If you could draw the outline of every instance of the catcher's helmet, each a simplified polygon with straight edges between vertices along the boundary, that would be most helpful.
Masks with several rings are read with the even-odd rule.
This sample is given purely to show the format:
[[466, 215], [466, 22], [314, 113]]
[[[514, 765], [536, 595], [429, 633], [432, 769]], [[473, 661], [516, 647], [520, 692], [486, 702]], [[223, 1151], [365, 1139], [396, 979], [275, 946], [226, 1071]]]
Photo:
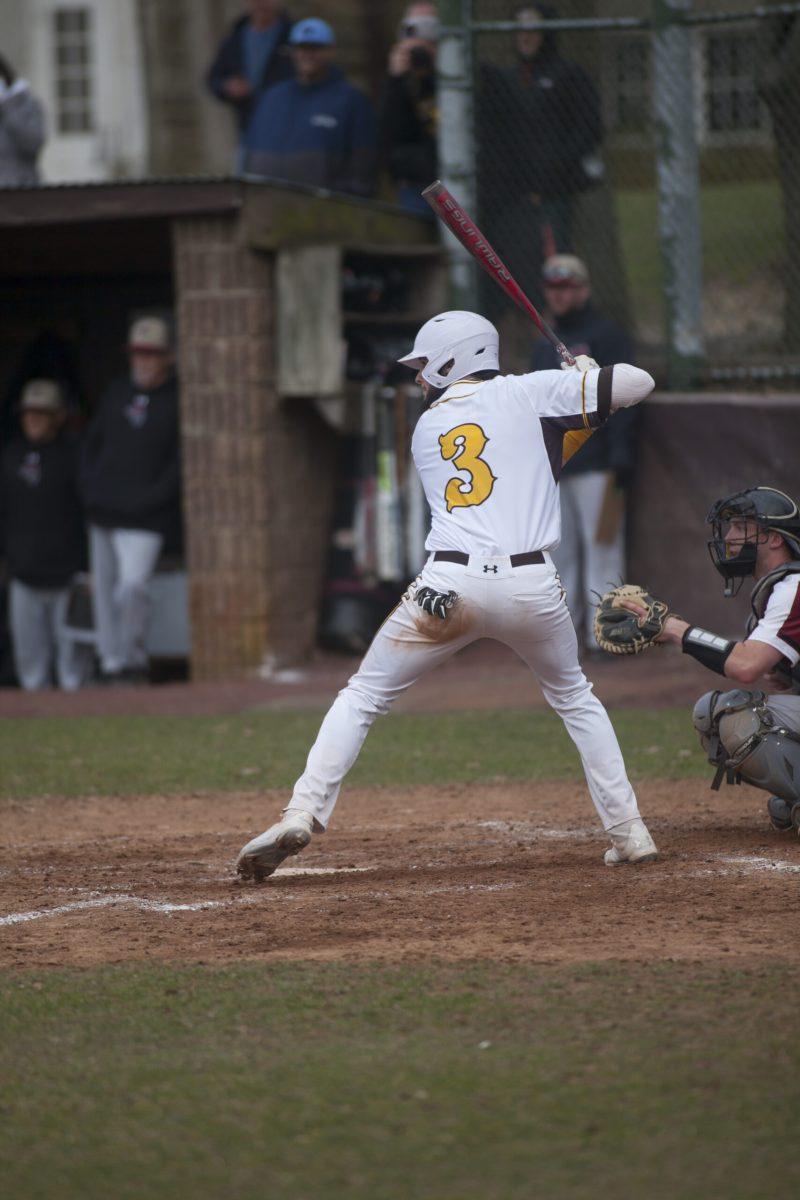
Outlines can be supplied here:
[[402, 364], [419, 371], [428, 383], [438, 389], [444, 388], [478, 370], [499, 369], [499, 337], [497, 329], [485, 318], [475, 313], [460, 311], [447, 311], [427, 321], [418, 332], [411, 352], [398, 360]]
[[753, 522], [759, 530], [777, 532], [782, 536], [794, 558], [800, 559], [800, 512], [796, 503], [791, 497], [775, 488], [758, 485], [714, 502], [706, 518], [712, 528], [712, 536], [708, 543], [709, 553], [716, 568], [725, 580], [725, 596], [735, 595], [734, 582], [754, 573], [756, 562], [758, 538], [743, 540], [737, 553], [732, 553], [733, 547], [725, 541], [723, 526], [736, 518]]

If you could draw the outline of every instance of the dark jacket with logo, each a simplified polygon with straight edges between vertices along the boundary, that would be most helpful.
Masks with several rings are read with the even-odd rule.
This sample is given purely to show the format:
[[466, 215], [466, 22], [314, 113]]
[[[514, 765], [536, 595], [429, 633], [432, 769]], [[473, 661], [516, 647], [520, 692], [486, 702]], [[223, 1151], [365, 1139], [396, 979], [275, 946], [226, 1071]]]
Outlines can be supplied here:
[[[561, 478], [585, 472], [614, 470], [620, 485], [628, 485], [635, 464], [636, 408], [627, 408], [614, 413], [606, 423], [596, 431], [564, 467]], [[583, 308], [551, 323], [554, 331], [573, 355], [584, 354], [594, 358], [601, 367], [623, 362], [632, 363], [632, 345], [626, 333], [612, 321], [601, 315], [589, 301]], [[560, 369], [561, 361], [555, 348], [543, 337], [535, 345], [531, 362], [532, 370]]]
[[590, 77], [579, 65], [560, 56], [552, 34], [546, 34], [539, 52], [531, 61], [521, 60], [509, 69], [485, 65], [481, 74], [478, 114], [479, 163], [484, 200], [498, 205], [527, 194], [549, 198], [571, 195], [588, 188], [603, 173], [598, 153], [602, 135], [601, 109], [598, 94]]
[[254, 113], [245, 140], [245, 169], [248, 173], [365, 196], [373, 195], [375, 189], [377, 136], [375, 115], [371, 103], [362, 92], [347, 82], [340, 70], [334, 66], [319, 84], [305, 85], [293, 80], [277, 85], [262, 96]]
[[234, 100], [224, 92], [224, 84], [231, 76], [245, 76], [244, 49], [244, 38], [249, 16], [245, 15], [236, 21], [229, 33], [220, 44], [216, 55], [207, 73], [206, 80], [209, 90], [220, 100], [231, 105], [235, 110], [238, 127], [241, 132], [245, 130], [261, 94], [270, 87], [293, 77], [293, 67], [288, 46], [288, 39], [293, 23], [287, 13], [280, 17], [280, 27], [276, 48], [266, 62], [260, 84], [254, 94], [242, 100]]
[[78, 486], [79, 444], [74, 435], [63, 431], [51, 443], [32, 443], [23, 437], [16, 438], [3, 449], [0, 470], [0, 510], [4, 555], [10, 576], [31, 587], [46, 589], [59, 589], [67, 586], [75, 574], [86, 566], [85, 530]]
[[101, 527], [145, 530], [161, 533], [170, 544], [176, 540], [180, 526], [180, 455], [177, 381], [174, 376], [162, 386], [149, 391], [136, 388], [129, 378], [120, 378], [108, 388], [91, 422], [86, 439], [82, 475], [83, 496], [90, 521]]

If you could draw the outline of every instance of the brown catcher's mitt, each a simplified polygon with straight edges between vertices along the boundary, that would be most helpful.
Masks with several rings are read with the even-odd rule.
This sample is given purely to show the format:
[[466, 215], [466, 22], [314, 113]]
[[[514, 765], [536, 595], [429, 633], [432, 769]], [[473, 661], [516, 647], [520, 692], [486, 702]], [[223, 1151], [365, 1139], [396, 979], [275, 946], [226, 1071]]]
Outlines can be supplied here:
[[[636, 654], [652, 646], [657, 638], [663, 631], [666, 620], [670, 613], [667, 604], [653, 597], [638, 585], [623, 584], [607, 592], [600, 599], [594, 617], [594, 632], [598, 645], [604, 650], [613, 654]], [[620, 600], [630, 600], [648, 610], [640, 616], [621, 606]]]

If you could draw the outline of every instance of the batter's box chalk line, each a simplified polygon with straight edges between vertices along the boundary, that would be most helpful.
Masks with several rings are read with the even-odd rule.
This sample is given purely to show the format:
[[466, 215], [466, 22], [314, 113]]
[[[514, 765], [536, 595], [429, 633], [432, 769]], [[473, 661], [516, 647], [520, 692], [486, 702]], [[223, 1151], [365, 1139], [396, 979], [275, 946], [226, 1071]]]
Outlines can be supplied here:
[[588, 838], [600, 836], [602, 831], [579, 828], [570, 829], [556, 828], [545, 828], [528, 821], [498, 820], [481, 820], [476, 823], [479, 828], [486, 829], [519, 838], [525, 838], [532, 841], [537, 840], [584, 840]]
[[[119, 906], [168, 915], [178, 913], [203, 911], [230, 907], [237, 904], [253, 904], [259, 901], [263, 893], [239, 896], [224, 900], [204, 900], [188, 903], [177, 903], [153, 900], [129, 894], [119, 893], [73, 901], [63, 905], [0, 916], [0, 926], [8, 926], [53, 917], [68, 915], [75, 912]], [[366, 872], [375, 869], [370, 867], [307, 867], [291, 866], [280, 868], [274, 873], [273, 878], [288, 876], [346, 874]], [[283, 900], [291, 898], [287, 893], [281, 893], [279, 897]]]
[[737, 867], [746, 872], [771, 872], [791, 874], [800, 874], [800, 864], [779, 860], [775, 860], [760, 856], [750, 856], [716, 855], [716, 860]]

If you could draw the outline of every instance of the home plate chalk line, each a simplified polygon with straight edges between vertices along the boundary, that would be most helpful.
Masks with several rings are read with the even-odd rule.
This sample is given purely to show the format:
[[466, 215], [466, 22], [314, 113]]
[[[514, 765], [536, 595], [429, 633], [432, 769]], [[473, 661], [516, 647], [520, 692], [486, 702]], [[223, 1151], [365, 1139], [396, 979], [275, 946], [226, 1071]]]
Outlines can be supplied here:
[[[44, 918], [65, 915], [75, 912], [116, 906], [126, 906], [166, 914], [202, 911], [256, 902], [259, 897], [255, 895], [242, 896], [220, 901], [211, 900], [188, 903], [161, 902], [127, 894], [112, 894], [105, 896], [75, 901], [50, 908], [34, 910], [0, 916], [0, 926], [5, 926], [24, 923]], [[361, 873], [375, 869], [371, 867], [309, 867], [289, 866], [280, 868], [274, 873], [273, 878], [284, 876], [304, 876]]]

